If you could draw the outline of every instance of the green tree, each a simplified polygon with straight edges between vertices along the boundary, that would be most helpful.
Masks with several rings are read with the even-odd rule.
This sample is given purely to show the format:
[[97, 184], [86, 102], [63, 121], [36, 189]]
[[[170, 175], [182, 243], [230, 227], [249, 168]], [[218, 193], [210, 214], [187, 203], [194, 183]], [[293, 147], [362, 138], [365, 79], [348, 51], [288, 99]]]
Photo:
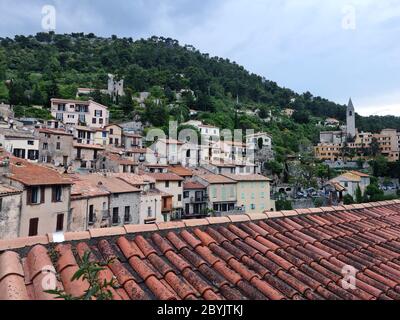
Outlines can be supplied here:
[[0, 81], [2, 81], [6, 79], [6, 72], [7, 68], [6, 59], [5, 51], [4, 50], [0, 48]]
[[378, 141], [377, 138], [373, 137], [370, 146], [370, 151], [372, 156], [375, 157], [379, 155], [380, 153], [380, 146]]
[[358, 203], [362, 203], [364, 199], [362, 192], [362, 191], [359, 185], [357, 187], [355, 197], [356, 195], [356, 202]]
[[27, 100], [24, 93], [24, 88], [22, 84], [18, 81], [11, 81], [10, 85], [9, 86], [9, 100], [10, 104], [14, 106], [18, 105], [22, 105], [27, 103]]
[[291, 201], [284, 199], [280, 199], [276, 201], [276, 210], [278, 211], [289, 210], [293, 210], [293, 207]]
[[31, 100], [32, 100], [32, 103], [36, 105], [42, 105], [44, 104], [44, 100], [43, 95], [38, 86], [36, 85], [34, 88]]
[[130, 89], [126, 89], [125, 91], [125, 95], [120, 98], [120, 104], [119, 104], [122, 110], [127, 117], [131, 115], [133, 111], [134, 107], [133, 101], [132, 92]]
[[272, 174], [279, 176], [283, 173], [284, 168], [282, 164], [274, 160], [268, 161], [270, 162], [265, 163], [265, 169], [266, 169], [272, 172]]
[[151, 101], [146, 103], [146, 108], [144, 116], [145, 120], [149, 122], [154, 126], [157, 127], [161, 127], [166, 126], [168, 125], [169, 117], [169, 112], [167, 108], [159, 101]]
[[343, 199], [343, 203], [346, 205], [350, 205], [355, 203], [353, 197], [351, 195], [347, 194], [348, 195], [345, 195]]
[[387, 158], [381, 155], [375, 158], [375, 160], [370, 161], [370, 164], [373, 170], [373, 175], [376, 177], [382, 177], [387, 176], [388, 172], [388, 162]]
[[368, 186], [367, 187], [365, 193], [368, 198], [369, 202], [373, 202], [382, 201], [384, 200], [384, 194], [383, 190], [380, 189], [378, 184], [376, 183], [372, 183]]

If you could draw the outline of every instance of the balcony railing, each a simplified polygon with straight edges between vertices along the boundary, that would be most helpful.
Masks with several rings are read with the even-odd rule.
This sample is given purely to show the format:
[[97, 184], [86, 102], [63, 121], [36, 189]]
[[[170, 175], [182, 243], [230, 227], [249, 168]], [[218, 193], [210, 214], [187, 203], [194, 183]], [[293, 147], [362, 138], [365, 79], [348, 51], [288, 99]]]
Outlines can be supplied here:
[[208, 202], [208, 198], [207, 196], [203, 196], [201, 197], [190, 197], [190, 203], [201, 203]]

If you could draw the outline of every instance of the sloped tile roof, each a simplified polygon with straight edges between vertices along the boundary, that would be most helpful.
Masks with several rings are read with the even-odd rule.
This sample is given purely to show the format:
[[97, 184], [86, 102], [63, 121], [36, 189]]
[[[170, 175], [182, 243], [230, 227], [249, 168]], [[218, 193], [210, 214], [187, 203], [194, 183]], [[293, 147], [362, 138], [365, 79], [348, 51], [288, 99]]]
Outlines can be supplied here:
[[[278, 300], [286, 299], [299, 300], [400, 300], [400, 201], [388, 201], [354, 207], [321, 208], [314, 213], [304, 210], [285, 216], [285, 213], [275, 214], [276, 218], [268, 218], [265, 214], [204, 219], [192, 224], [194, 220], [141, 226], [129, 226], [65, 234], [65, 242], [59, 245], [50, 243], [52, 236], [0, 241], [0, 279], [0, 299], [53, 299], [51, 295], [45, 294], [42, 289], [43, 277], [49, 274], [42, 271], [55, 269], [59, 280], [56, 285], [74, 296], [82, 295], [89, 285], [84, 281], [71, 281], [71, 277], [78, 269], [79, 259], [89, 250], [94, 261], [112, 261], [100, 275], [99, 280], [115, 278], [120, 286], [111, 290], [114, 299], [146, 300], [150, 299], [169, 300], [181, 299], [232, 300], [255, 299]], [[343, 285], [345, 271], [355, 270], [355, 287]]]
[[7, 185], [1, 184], [0, 182], [0, 196], [5, 196], [18, 194], [23, 192], [22, 191]]
[[[31, 163], [23, 159], [17, 158], [13, 156], [9, 156], [10, 164], [10, 179], [17, 181], [25, 185], [32, 186], [57, 185], [68, 185], [72, 184], [72, 181], [58, 172], [57, 170], [51, 169], [43, 165]], [[4, 158], [0, 154], [0, 161]]]
[[199, 182], [195, 181], [188, 181], [183, 184], [183, 189], [186, 190], [197, 190], [206, 189], [207, 187]]
[[272, 180], [270, 178], [257, 174], [241, 175], [235, 174], [221, 174], [224, 176], [235, 181], [244, 182], [257, 182], [255, 181], [262, 182], [267, 182]]
[[182, 166], [169, 166], [168, 169], [169, 172], [176, 174], [182, 177], [191, 177], [193, 176], [193, 172], [189, 169], [186, 168]]
[[222, 175], [210, 174], [206, 175], [198, 175], [199, 178], [205, 181], [210, 184], [236, 184], [236, 181], [230, 179]]
[[183, 181], [184, 179], [178, 175], [173, 173], [153, 173], [145, 172], [144, 174], [155, 179], [157, 181]]

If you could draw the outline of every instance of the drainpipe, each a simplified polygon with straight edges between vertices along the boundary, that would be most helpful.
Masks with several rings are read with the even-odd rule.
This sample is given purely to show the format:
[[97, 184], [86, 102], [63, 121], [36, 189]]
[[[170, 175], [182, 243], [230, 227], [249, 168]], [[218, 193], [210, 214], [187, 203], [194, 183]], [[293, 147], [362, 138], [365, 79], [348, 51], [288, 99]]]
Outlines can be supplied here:
[[85, 222], [86, 226], [85, 230], [86, 232], [89, 228], [89, 224], [88, 220], [89, 216], [89, 198], [87, 198], [86, 201], [87, 202], [86, 205], [86, 224]]

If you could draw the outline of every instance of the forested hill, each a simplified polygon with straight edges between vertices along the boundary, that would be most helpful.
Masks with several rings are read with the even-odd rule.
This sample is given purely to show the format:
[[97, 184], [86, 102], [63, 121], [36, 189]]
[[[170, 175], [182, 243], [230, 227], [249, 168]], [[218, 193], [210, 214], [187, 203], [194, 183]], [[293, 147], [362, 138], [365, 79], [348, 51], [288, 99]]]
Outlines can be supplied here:
[[[40, 33], [34, 36], [17, 36], [13, 39], [0, 37], [0, 101], [7, 101], [14, 105], [46, 105], [51, 97], [75, 98], [77, 87], [106, 88], [108, 72], [125, 79], [125, 86], [134, 92], [149, 91], [154, 87], [162, 87], [167, 98], [172, 92], [184, 89], [192, 89], [197, 97], [188, 107], [215, 114], [232, 110], [238, 95], [241, 107], [247, 110], [275, 111], [285, 108], [292, 108], [298, 111], [300, 123], [311, 116], [324, 118], [333, 117], [344, 121], [345, 115], [344, 107], [320, 97], [315, 97], [310, 93], [298, 94], [289, 89], [279, 87], [276, 83], [247, 71], [241, 66], [228, 60], [203, 54], [191, 46], [182, 46], [174, 39], [155, 37], [135, 41], [131, 38], [101, 38], [91, 34], [78, 33], [67, 35], [60, 35], [52, 33]], [[359, 118], [358, 125], [361, 129], [374, 131], [387, 127], [400, 129], [400, 118], [391, 117]], [[232, 119], [227, 123], [232, 126], [235, 121], [251, 122], [251, 119]], [[211, 122], [222, 121], [211, 117]]]

